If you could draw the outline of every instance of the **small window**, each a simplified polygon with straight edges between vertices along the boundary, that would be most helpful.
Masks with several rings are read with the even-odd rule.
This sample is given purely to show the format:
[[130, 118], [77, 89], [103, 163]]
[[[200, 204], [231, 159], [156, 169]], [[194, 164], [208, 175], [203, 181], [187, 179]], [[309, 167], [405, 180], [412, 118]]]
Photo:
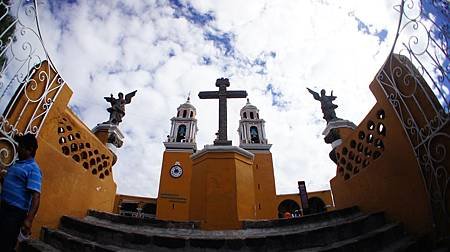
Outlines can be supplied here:
[[193, 111], [191, 111], [190, 114], [190, 118], [194, 117], [193, 116]]
[[250, 112], [250, 118], [253, 119], [254, 119], [254, 113], [252, 112]]
[[187, 114], [187, 110], [184, 110], [183, 113], [183, 118], [186, 118]]
[[179, 117], [180, 113], [180, 111], [177, 112], [177, 117]]
[[256, 114], [257, 118], [258, 120], [259, 118], [259, 113]]
[[244, 111], [243, 116], [246, 120], [247, 116], [246, 111], [245, 113]]

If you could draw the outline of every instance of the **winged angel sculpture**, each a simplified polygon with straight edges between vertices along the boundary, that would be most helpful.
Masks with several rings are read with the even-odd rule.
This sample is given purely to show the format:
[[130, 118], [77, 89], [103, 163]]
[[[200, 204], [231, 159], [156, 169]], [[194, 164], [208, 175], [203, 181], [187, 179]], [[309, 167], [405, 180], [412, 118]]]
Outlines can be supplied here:
[[109, 120], [104, 123], [109, 123], [114, 125], [118, 125], [122, 120], [122, 119], [125, 115], [125, 105], [131, 103], [131, 99], [136, 95], [137, 90], [134, 91], [124, 96], [122, 92], [118, 93], [118, 97], [117, 99], [113, 97], [113, 94], [110, 95], [110, 97], [104, 97], [105, 100], [111, 104], [111, 107], [106, 110], [110, 113], [110, 117]]
[[308, 88], [306, 89], [313, 95], [314, 99], [320, 101], [321, 103], [321, 108], [324, 116], [323, 117], [327, 122], [328, 123], [331, 121], [339, 119], [336, 115], [335, 110], [338, 106], [332, 103], [338, 97], [334, 96], [333, 95], [333, 91], [331, 91], [331, 95], [330, 96], [326, 95], [326, 92], [323, 88], [320, 95], [316, 92]]

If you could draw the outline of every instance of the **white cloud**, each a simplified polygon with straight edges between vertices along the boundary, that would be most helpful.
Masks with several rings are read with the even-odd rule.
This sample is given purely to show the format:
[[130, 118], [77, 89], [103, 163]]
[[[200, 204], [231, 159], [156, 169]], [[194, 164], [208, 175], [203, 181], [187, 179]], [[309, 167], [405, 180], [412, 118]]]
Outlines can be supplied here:
[[[261, 117], [266, 120], [266, 133], [272, 146], [277, 193], [297, 192], [297, 180], [306, 180], [309, 191], [329, 188], [329, 181], [335, 174], [335, 164], [327, 158], [331, 147], [324, 143], [321, 133], [325, 125], [318, 102], [306, 91], [306, 87], [331, 90], [337, 95], [337, 116], [359, 123], [375, 102], [367, 87], [389, 52], [396, 25], [396, 13], [392, 10], [390, 2], [353, 0], [336, 3], [321, 1], [293, 1], [181, 1], [196, 9], [198, 13], [210, 13], [215, 19], [203, 25], [183, 17], [175, 18], [170, 3], [143, 3], [136, 1], [122, 3], [115, 1], [80, 1], [75, 4], [62, 4], [62, 9], [50, 14], [48, 10], [49, 2], [41, 6], [41, 25], [50, 54], [57, 67], [74, 92], [71, 104], [81, 108], [81, 117], [90, 128], [107, 119], [107, 104], [102, 98], [112, 93], [138, 91], [120, 127], [126, 134], [124, 147], [118, 151], [119, 159], [113, 170], [119, 193], [157, 196], [164, 140], [170, 128], [170, 118], [176, 114], [176, 107], [185, 101], [188, 92], [192, 92], [192, 102], [197, 108], [198, 127], [197, 144], [199, 149], [213, 141], [217, 130], [218, 101], [197, 99], [198, 91], [215, 90], [215, 79], [229, 76], [232, 89], [244, 89], [248, 91], [251, 102], [259, 108]], [[237, 129], [240, 109], [245, 103], [245, 99], [233, 99], [228, 102], [228, 134], [234, 144], [238, 143]], [[371, 32], [388, 29], [387, 37], [382, 43], [377, 36], [360, 32], [354, 16], [371, 26]], [[229, 34], [234, 53], [225, 55], [226, 44], [206, 38], [206, 33], [214, 35]], [[278, 92], [285, 107], [272, 106], [272, 93], [265, 91], [269, 84]], [[208, 57], [211, 63], [205, 64], [203, 57]], [[265, 74], [256, 73], [263, 69]], [[260, 65], [254, 64], [258, 58]]]

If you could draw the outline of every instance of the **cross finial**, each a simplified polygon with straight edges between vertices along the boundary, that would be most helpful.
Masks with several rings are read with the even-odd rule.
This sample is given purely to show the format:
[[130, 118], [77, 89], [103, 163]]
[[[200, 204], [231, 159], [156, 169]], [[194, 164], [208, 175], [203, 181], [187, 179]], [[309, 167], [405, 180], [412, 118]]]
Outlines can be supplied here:
[[222, 86], [229, 87], [230, 85], [229, 79], [227, 78], [220, 78], [216, 80], [216, 86], [218, 87]]
[[187, 99], [187, 103], [191, 102], [190, 101], [190, 97], [191, 91], [189, 91]]
[[243, 98], [247, 97], [247, 91], [227, 91], [226, 87], [230, 86], [230, 81], [226, 78], [221, 78], [216, 80], [216, 86], [219, 87], [219, 91], [204, 91], [199, 93], [199, 99], [219, 99], [219, 130], [217, 135], [217, 139], [214, 141], [214, 145], [231, 145], [232, 143], [227, 138], [227, 98]]

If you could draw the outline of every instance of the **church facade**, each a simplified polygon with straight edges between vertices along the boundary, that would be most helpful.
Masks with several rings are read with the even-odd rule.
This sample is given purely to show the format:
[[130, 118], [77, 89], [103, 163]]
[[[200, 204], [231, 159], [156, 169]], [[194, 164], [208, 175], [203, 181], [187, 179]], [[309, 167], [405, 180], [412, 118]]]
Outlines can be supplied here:
[[[259, 109], [248, 100], [240, 111], [239, 132], [239, 146], [223, 145], [206, 145], [204, 149], [197, 150], [196, 140], [197, 126], [197, 111], [188, 98], [186, 102], [178, 106], [176, 115], [171, 120], [171, 127], [167, 139], [164, 143], [165, 149], [163, 156], [158, 194], [156, 199], [135, 197], [124, 195], [117, 195], [115, 202], [115, 212], [119, 214], [145, 217], [150, 215], [162, 220], [179, 221], [199, 221], [204, 229], [216, 230], [225, 229], [237, 229], [241, 227], [241, 221], [248, 220], [274, 219], [282, 217], [285, 212], [303, 211], [302, 206], [307, 206], [307, 202], [302, 202], [298, 193], [280, 195], [276, 194], [273, 160], [265, 130], [265, 121], [260, 116]], [[313, 212], [318, 212], [330, 210], [334, 208], [330, 189], [317, 192], [308, 192], [309, 209]]]

